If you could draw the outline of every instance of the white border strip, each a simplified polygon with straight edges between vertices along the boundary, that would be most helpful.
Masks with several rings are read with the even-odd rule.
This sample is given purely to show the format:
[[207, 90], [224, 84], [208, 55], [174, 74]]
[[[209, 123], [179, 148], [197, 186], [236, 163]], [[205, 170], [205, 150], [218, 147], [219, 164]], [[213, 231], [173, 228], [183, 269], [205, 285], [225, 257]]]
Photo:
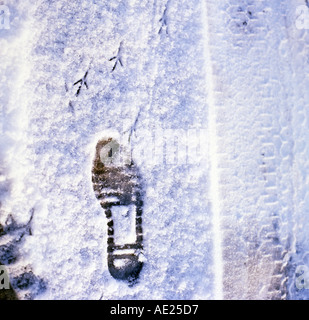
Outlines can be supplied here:
[[210, 44], [209, 21], [207, 4], [207, 0], [203, 0], [202, 5], [202, 15], [204, 30], [204, 59], [206, 66], [206, 73], [207, 103], [209, 110], [208, 114], [209, 138], [208, 136], [209, 144], [210, 174], [209, 173], [210, 181], [210, 197], [212, 205], [212, 211], [213, 217], [212, 221], [213, 225], [213, 232], [214, 236], [213, 241], [214, 245], [213, 249], [214, 273], [215, 278], [214, 281], [214, 300], [223, 300], [223, 272], [222, 249], [221, 227], [220, 216], [221, 209], [220, 205], [219, 184], [218, 156], [217, 149], [216, 117], [216, 111], [215, 94], [213, 85], [214, 83]]

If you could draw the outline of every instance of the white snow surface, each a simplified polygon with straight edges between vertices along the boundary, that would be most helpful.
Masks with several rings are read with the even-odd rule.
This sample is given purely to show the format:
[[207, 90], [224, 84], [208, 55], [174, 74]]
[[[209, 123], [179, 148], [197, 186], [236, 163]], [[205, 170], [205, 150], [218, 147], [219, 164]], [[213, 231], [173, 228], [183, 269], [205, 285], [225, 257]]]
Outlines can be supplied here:
[[[4, 226], [10, 214], [19, 225], [26, 225], [32, 214], [31, 231], [19, 244], [17, 261], [6, 266], [12, 279], [26, 266], [45, 284], [26, 296], [21, 288], [15, 288], [21, 298], [46, 299], [308, 299], [309, 290], [296, 288], [297, 266], [309, 265], [309, 195], [308, 191], [309, 129], [309, 32], [296, 27], [296, 9], [306, 1], [270, 0], [109, 0], [72, 0], [2, 0], [0, 4], [7, 6], [10, 12], [10, 29], [0, 29], [0, 130], [0, 224]], [[112, 278], [107, 267], [107, 219], [92, 189], [91, 170], [97, 140], [116, 135], [124, 144], [129, 143], [132, 157], [141, 175], [144, 195], [143, 218], [144, 248], [144, 265], [137, 283], [133, 287]], [[126, 225], [120, 220], [115, 226], [117, 241], [125, 243], [133, 239], [132, 222]], [[119, 206], [119, 216], [126, 215]], [[5, 242], [0, 237], [0, 248]]]

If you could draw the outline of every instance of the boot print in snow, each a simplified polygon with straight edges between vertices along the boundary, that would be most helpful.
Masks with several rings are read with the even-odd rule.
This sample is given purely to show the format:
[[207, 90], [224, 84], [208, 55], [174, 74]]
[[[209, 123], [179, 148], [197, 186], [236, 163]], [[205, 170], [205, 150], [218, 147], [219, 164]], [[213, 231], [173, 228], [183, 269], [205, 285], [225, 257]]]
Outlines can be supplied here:
[[141, 260], [143, 247], [142, 220], [142, 208], [143, 204], [141, 187], [137, 169], [132, 160], [124, 162], [121, 158], [121, 147], [115, 139], [111, 138], [101, 139], [97, 144], [95, 157], [92, 170], [92, 176], [93, 188], [96, 196], [105, 212], [107, 218], [108, 232], [107, 244], [108, 260], [108, 266], [110, 274], [116, 279], [125, 280], [132, 284], [136, 281], [142, 268], [143, 264]]

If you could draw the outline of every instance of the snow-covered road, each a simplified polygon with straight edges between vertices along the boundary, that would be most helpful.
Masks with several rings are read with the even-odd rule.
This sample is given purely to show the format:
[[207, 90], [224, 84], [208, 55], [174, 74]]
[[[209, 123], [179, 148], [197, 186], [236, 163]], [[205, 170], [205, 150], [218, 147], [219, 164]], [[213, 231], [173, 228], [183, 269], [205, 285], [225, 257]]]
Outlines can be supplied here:
[[[8, 0], [3, 2], [9, 13], [9, 28], [0, 28], [0, 105], [1, 109], [0, 188], [0, 263], [6, 265], [13, 287], [21, 299], [305, 299], [309, 297], [308, 288], [301, 288], [297, 268], [309, 266], [309, 241], [306, 231], [309, 226], [307, 184], [309, 145], [308, 47], [309, 41], [308, 30], [297, 28], [297, 8], [305, 5], [305, 1], [267, 0], [132, 0], [88, 1], [40, 0], [32, 1]], [[140, 172], [144, 195], [143, 218], [144, 265], [137, 283], [133, 286], [113, 278], [107, 269], [107, 219], [92, 189], [91, 170], [98, 139], [117, 134], [122, 144], [129, 144], [133, 159]], [[119, 241], [127, 235], [117, 232]]]

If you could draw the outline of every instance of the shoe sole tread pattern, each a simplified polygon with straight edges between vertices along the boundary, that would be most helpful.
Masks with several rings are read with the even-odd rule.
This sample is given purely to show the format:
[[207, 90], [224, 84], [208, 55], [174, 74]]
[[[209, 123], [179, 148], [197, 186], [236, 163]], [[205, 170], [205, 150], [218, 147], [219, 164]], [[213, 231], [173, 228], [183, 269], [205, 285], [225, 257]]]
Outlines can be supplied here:
[[[136, 282], [143, 265], [143, 263], [138, 259], [143, 249], [142, 210], [143, 202], [137, 169], [133, 163], [124, 166], [102, 165], [100, 157], [100, 147], [104, 146], [106, 141], [111, 141], [111, 139], [99, 141], [97, 145], [97, 150], [92, 171], [92, 176], [93, 188], [96, 196], [105, 212], [107, 220], [107, 238], [108, 266], [110, 274], [116, 279], [125, 280], [132, 284]], [[135, 225], [136, 239], [135, 243], [122, 245], [118, 245], [114, 243], [114, 235], [113, 206], [126, 206], [135, 204]], [[123, 267], [117, 267], [115, 264], [117, 260], [128, 261]], [[129, 249], [134, 249], [134, 253], [128, 254], [120, 254]]]

